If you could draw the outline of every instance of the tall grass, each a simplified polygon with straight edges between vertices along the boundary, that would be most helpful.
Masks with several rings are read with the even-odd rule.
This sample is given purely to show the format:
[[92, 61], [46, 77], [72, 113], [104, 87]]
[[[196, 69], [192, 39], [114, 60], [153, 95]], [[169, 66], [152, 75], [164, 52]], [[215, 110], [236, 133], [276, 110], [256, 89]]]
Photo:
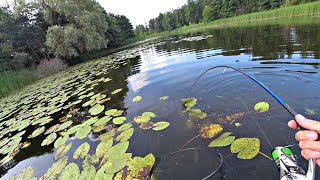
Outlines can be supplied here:
[[16, 91], [33, 82], [37, 80], [36, 72], [32, 71], [22, 70], [24, 71], [10, 71], [0, 72], [0, 98], [4, 97], [10, 94], [15, 91]]

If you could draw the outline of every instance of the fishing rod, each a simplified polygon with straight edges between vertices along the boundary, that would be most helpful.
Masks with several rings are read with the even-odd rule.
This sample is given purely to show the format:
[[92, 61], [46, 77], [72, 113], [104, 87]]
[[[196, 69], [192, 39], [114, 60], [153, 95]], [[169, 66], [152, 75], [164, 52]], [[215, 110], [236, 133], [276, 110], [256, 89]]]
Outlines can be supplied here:
[[[315, 171], [316, 166], [314, 158], [309, 160], [308, 171], [307, 173], [299, 166], [290, 148], [288, 147], [283, 147], [279, 146], [272, 151], [272, 155], [276, 165], [280, 173], [280, 180], [315, 180]], [[212, 67], [202, 73], [193, 84], [188, 93], [189, 97], [190, 92], [199, 79], [205, 74], [210, 71], [217, 68], [225, 68], [224, 72], [228, 68], [236, 71], [244, 75], [255, 82], [271, 95], [274, 99], [282, 105], [294, 118], [298, 114], [281, 98], [269, 88], [261, 82], [254, 77], [246, 73], [239, 69], [228, 66], [218, 66]], [[300, 130], [307, 130], [302, 127], [297, 123]]]

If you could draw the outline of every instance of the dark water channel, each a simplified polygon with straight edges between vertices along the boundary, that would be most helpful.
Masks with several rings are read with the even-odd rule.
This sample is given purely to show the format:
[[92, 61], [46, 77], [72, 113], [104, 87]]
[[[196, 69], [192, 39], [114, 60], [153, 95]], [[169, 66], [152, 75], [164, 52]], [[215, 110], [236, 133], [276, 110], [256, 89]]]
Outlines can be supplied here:
[[[162, 131], [144, 131], [137, 128], [133, 136], [130, 140], [129, 152], [137, 156], [144, 156], [152, 152], [156, 158], [156, 163], [153, 170], [157, 175], [158, 179], [200, 179], [205, 177], [213, 171], [219, 164], [217, 152], [222, 155], [224, 162], [221, 169], [210, 179], [279, 179], [279, 174], [273, 162], [260, 154], [250, 160], [242, 160], [230, 152], [230, 146], [226, 147], [206, 149], [190, 149], [186, 151], [176, 152], [191, 139], [198, 135], [199, 128], [204, 125], [212, 123], [220, 123], [224, 128], [224, 132], [232, 132], [237, 138], [246, 137], [259, 138], [261, 143], [260, 152], [269, 155], [273, 147], [281, 145], [296, 145], [291, 148], [299, 156], [300, 151], [294, 138], [294, 131], [287, 127], [287, 123], [292, 117], [268, 94], [252, 81], [240, 74], [229, 69], [218, 68], [206, 73], [195, 85], [187, 96], [192, 85], [201, 73], [211, 67], [222, 65], [226, 65], [238, 68], [249, 74], [254, 76], [273, 90], [298, 112], [312, 119], [320, 119], [320, 24], [294, 25], [287, 26], [275, 25], [208, 30], [205, 35], [193, 39], [182, 37], [165, 40], [159, 43], [141, 48], [139, 57], [120, 62], [120, 68], [110, 70], [108, 76], [114, 80], [111, 85], [124, 90], [109, 101], [107, 106], [125, 110], [125, 117], [130, 120], [146, 111], [150, 111], [157, 114], [156, 120], [163, 120], [172, 123], [169, 127]], [[54, 161], [54, 148], [52, 144], [46, 147], [34, 146], [20, 152], [13, 166], [8, 169], [3, 168], [0, 172], [3, 179], [19, 173], [30, 164], [35, 170], [35, 175], [42, 176]], [[188, 97], [194, 97], [198, 99], [196, 107], [209, 114], [204, 120], [190, 121], [186, 113], [183, 113], [182, 99]], [[206, 148], [212, 139], [196, 138], [183, 148]], [[266, 113], [256, 113], [253, 109], [254, 105], [262, 101], [269, 102], [270, 110]], [[220, 119], [227, 116], [242, 112], [247, 113], [233, 122]], [[86, 139], [94, 148], [99, 143], [94, 140], [94, 136]], [[307, 161], [298, 156], [298, 160], [303, 167], [307, 168]], [[73, 150], [84, 141], [73, 138], [74, 146]], [[142, 100], [134, 104], [131, 99], [138, 95], [142, 96]], [[96, 92], [104, 91], [106, 86], [98, 86]], [[158, 99], [163, 96], [170, 96], [165, 102]], [[235, 127], [235, 122], [242, 123], [240, 127]], [[317, 169], [317, 177], [320, 176], [320, 169]]]

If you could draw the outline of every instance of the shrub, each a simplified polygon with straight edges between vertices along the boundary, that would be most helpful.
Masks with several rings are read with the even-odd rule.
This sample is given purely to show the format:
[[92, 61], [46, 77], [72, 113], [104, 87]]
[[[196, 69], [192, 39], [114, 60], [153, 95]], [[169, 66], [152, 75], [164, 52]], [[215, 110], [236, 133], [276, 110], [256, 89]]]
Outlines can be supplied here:
[[54, 59], [46, 60], [42, 60], [38, 66], [37, 67], [37, 75], [40, 79], [41, 78], [51, 75], [60, 71], [66, 68], [67, 68], [67, 64], [62, 60], [58, 58], [52, 58]]

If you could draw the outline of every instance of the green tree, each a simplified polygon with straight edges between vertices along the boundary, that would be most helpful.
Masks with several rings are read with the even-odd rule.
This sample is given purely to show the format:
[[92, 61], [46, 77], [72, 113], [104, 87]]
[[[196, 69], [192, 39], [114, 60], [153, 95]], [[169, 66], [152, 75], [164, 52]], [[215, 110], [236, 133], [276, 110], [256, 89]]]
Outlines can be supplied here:
[[205, 22], [209, 22], [214, 20], [215, 18], [214, 14], [214, 10], [211, 6], [207, 5], [204, 7], [203, 14], [203, 21]]

